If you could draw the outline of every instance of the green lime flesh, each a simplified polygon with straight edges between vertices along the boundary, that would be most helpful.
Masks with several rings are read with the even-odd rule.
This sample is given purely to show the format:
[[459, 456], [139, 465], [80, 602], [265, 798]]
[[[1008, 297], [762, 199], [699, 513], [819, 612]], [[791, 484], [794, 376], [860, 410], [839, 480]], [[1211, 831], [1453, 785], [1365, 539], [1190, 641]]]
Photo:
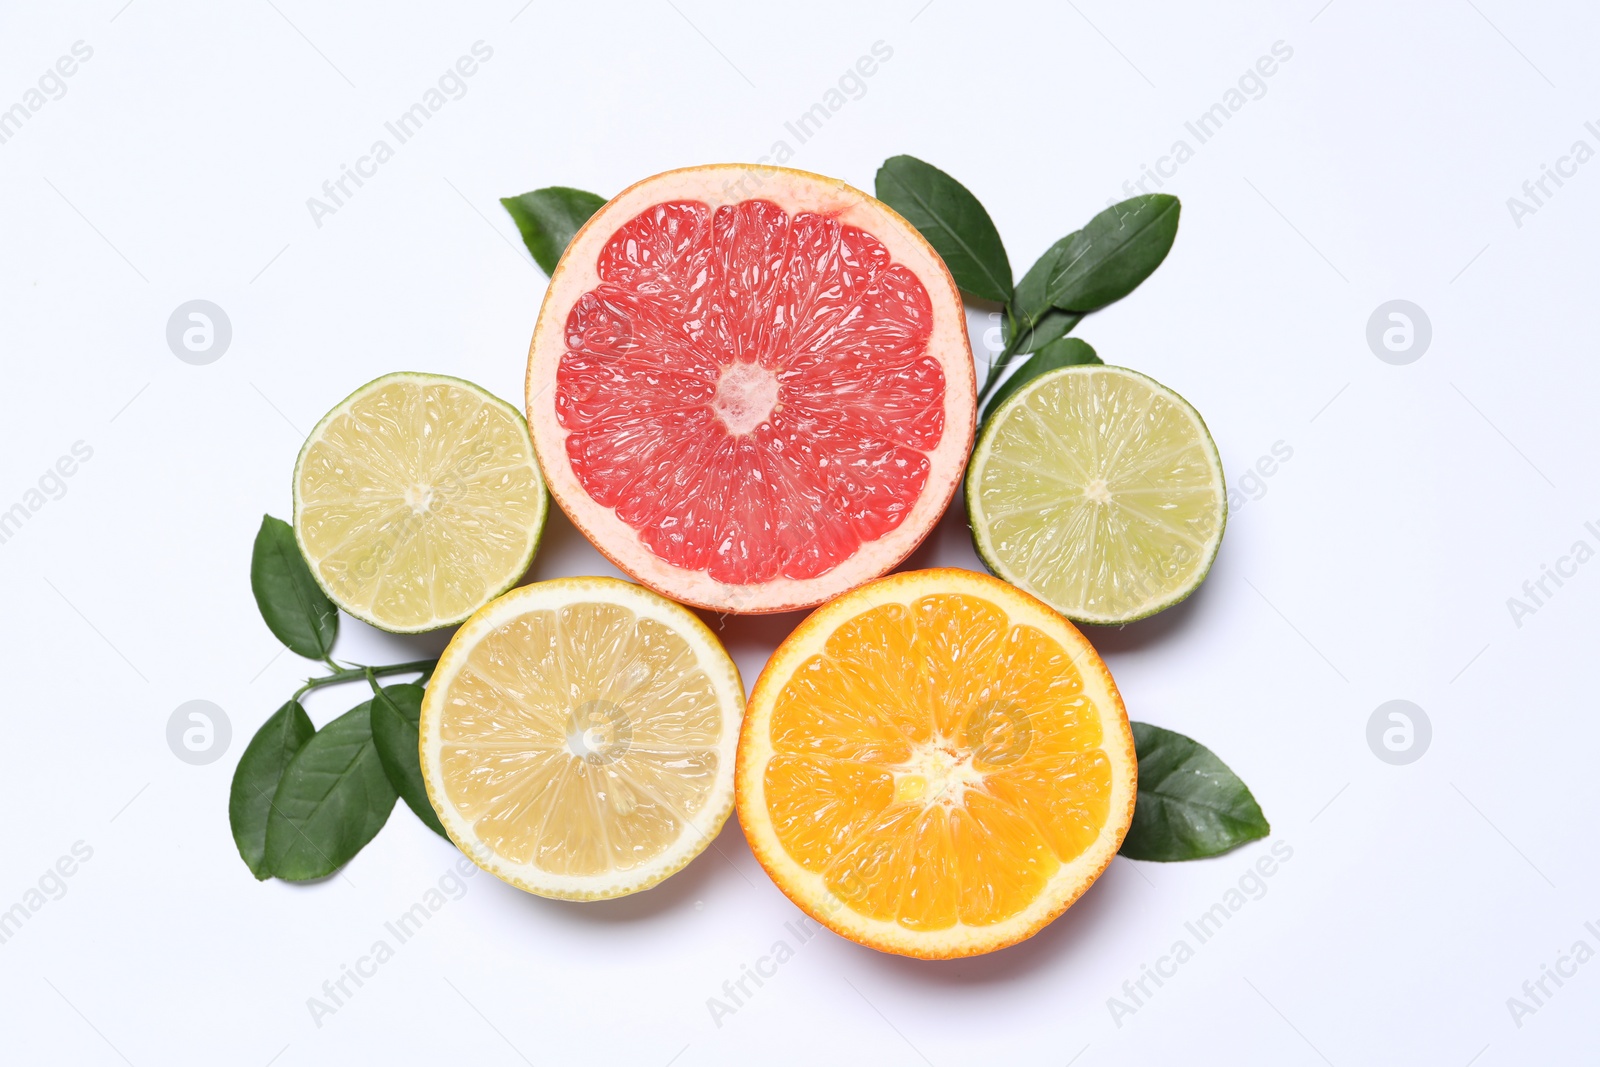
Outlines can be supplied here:
[[975, 447], [966, 482], [966, 501], [976, 552], [994, 574], [1035, 595], [1075, 622], [1115, 626], [1146, 617], [1182, 601], [1203, 582], [1218, 551], [1226, 521], [1226, 493], [1220, 457], [1201, 417], [1182, 397], [1146, 376], [1122, 367], [1070, 366], [1040, 376], [1009, 398], [988, 420]]

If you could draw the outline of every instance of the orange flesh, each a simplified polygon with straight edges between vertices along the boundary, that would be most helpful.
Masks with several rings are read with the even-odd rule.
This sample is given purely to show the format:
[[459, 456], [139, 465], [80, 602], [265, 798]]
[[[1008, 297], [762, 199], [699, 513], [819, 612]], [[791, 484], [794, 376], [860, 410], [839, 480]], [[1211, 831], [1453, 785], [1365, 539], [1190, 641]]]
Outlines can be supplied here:
[[1093, 844], [1107, 820], [1112, 781], [1097, 710], [1083, 690], [1082, 676], [1068, 651], [1037, 628], [1013, 624], [995, 603], [973, 595], [943, 594], [871, 609], [834, 630], [821, 652], [800, 665], [775, 699], [769, 727], [774, 753], [764, 772], [765, 795], [774, 830], [787, 853], [855, 912], [919, 931], [997, 923], [1015, 915], [1034, 901], [1056, 870]]

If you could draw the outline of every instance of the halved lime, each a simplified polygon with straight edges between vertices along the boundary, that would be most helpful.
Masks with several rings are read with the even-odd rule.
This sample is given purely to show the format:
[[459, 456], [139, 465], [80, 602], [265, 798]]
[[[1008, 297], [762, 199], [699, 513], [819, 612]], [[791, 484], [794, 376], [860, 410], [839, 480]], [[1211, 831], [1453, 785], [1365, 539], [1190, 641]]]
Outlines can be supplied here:
[[363, 621], [392, 632], [421, 632], [459, 623], [519, 580], [529, 567], [544, 525], [549, 502], [524, 418], [515, 408], [470, 382], [445, 376], [404, 372], [383, 376], [363, 386], [327, 414], [312, 431], [297, 460], [294, 475], [294, 528], [297, 541], [317, 581], [340, 608]]
[[991, 572], [1040, 598], [1076, 622], [1118, 625], [1149, 616], [1184, 599], [1204, 580], [1220, 545], [1226, 518], [1226, 494], [1220, 457], [1201, 417], [1181, 396], [1142, 374], [1118, 367], [1083, 365], [1045, 373], [1016, 392], [989, 419], [975, 447], [966, 482], [966, 500], [976, 550]]

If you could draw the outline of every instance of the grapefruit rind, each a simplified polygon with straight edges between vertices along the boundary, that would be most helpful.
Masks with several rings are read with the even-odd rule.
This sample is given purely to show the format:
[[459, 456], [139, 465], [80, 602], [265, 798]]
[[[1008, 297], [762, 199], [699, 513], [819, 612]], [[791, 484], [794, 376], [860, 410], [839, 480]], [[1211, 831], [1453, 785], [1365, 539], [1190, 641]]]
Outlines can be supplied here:
[[[1002, 406], [988, 417], [974, 447], [965, 480], [964, 500], [975, 552], [988, 572], [1041, 599], [1078, 625], [1118, 626], [1148, 618], [1184, 601], [1203, 584], [1219, 552], [1228, 517], [1226, 486], [1220, 455], [1204, 421], [1197, 410], [1179, 394], [1149, 376], [1122, 367], [1083, 365], [1064, 367], [1042, 374], [1007, 398]], [[1141, 380], [1191, 417], [1215, 475], [1214, 482], [1220, 513], [1216, 529], [1196, 567], [1186, 581], [1153, 597], [1131, 611], [1113, 614], [1091, 612], [1074, 605], [1057, 603], [1034, 588], [1025, 576], [1004, 562], [995, 548], [977, 488], [998, 431], [1010, 411], [1025, 403], [1028, 397], [1061, 376], [1075, 374], [1089, 375], [1109, 372]]]
[[[426, 689], [419, 722], [419, 755], [427, 796], [451, 840], [482, 869], [513, 886], [538, 896], [575, 901], [609, 900], [650, 889], [689, 864], [716, 838], [734, 808], [734, 779], [745, 689], [737, 668], [712, 631], [694, 613], [635, 584], [611, 577], [575, 577], [549, 580], [517, 588], [480, 609], [457, 632], [441, 656]], [[523, 613], [581, 603], [617, 604], [673, 630], [695, 649], [697, 664], [716, 687], [723, 709], [717, 777], [713, 790], [674, 843], [648, 863], [627, 871], [597, 876], [558, 875], [535, 866], [507, 861], [484, 844], [448, 797], [438, 752], [442, 749], [441, 716], [451, 685], [477, 641]]]
[[[526, 384], [528, 424], [549, 491], [573, 523], [606, 558], [647, 587], [688, 605], [714, 611], [741, 614], [771, 613], [810, 608], [893, 569], [921, 544], [951, 502], [970, 454], [976, 425], [976, 379], [961, 296], [941, 258], [912, 225], [882, 202], [836, 179], [788, 168], [737, 164], [715, 164], [664, 172], [634, 184], [607, 203], [575, 234], [552, 275], [530, 345]], [[927, 290], [934, 307], [934, 326], [927, 350], [945, 370], [943, 437], [928, 455], [930, 475], [909, 512], [898, 525], [826, 573], [813, 578], [784, 578], [744, 585], [722, 584], [703, 572], [676, 567], [657, 556], [613, 510], [594, 501], [576, 477], [564, 445], [568, 435], [555, 414], [556, 377], [565, 347], [565, 319], [577, 299], [600, 284], [597, 261], [600, 251], [619, 228], [648, 208], [672, 200], [698, 200], [713, 209], [749, 199], [773, 199], [786, 213], [815, 212], [868, 231], [883, 244], [894, 261], [911, 269]]]
[[[998, 579], [963, 569], [947, 568], [898, 573], [865, 585], [817, 609], [775, 651], [757, 681], [746, 709], [738, 754], [737, 811], [751, 850], [776, 885], [806, 914], [847, 939], [879, 951], [923, 959], [946, 959], [978, 955], [1005, 948], [1031, 937], [1072, 905], [1107, 868], [1131, 825], [1137, 789], [1137, 758], [1127, 713], [1111, 675], [1097, 652], [1070, 622], [1037, 599]], [[922, 596], [945, 593], [965, 594], [989, 600], [1001, 608], [1013, 623], [1035, 627], [1059, 642], [1080, 667], [1085, 689], [1100, 712], [1104, 750], [1113, 768], [1107, 818], [1096, 840], [1070, 861], [1063, 863], [1029, 907], [998, 923], [978, 926], [961, 924], [933, 931], [915, 931], [893, 921], [868, 918], [853, 910], [826, 885], [823, 875], [805, 869], [786, 852], [773, 827], [765, 795], [764, 771], [775, 752], [768, 735], [773, 704], [799, 666], [822, 651], [830, 635], [850, 620], [882, 604], [910, 605]]]
[[[502, 411], [526, 431], [526, 416], [514, 406], [473, 382], [453, 376], [433, 373], [401, 371], [379, 376], [354, 390], [318, 421], [298, 452], [292, 478], [292, 525], [298, 547], [319, 587], [341, 610], [367, 624], [389, 633], [423, 633], [456, 625], [470, 616], [472, 611], [436, 617], [418, 625], [401, 625], [352, 603], [323, 576], [306, 543], [302, 530], [301, 474], [303, 465], [313, 445], [322, 439], [325, 429], [339, 417], [349, 412], [358, 401], [375, 390], [393, 382], [409, 382], [420, 386], [441, 384], [459, 388]], [[537, 513], [529, 528], [526, 548], [519, 561], [502, 581], [491, 583], [481, 600], [486, 603], [515, 586], [527, 572], [540, 544], [549, 509], [549, 492], [535, 454], [531, 469], [541, 484]]]

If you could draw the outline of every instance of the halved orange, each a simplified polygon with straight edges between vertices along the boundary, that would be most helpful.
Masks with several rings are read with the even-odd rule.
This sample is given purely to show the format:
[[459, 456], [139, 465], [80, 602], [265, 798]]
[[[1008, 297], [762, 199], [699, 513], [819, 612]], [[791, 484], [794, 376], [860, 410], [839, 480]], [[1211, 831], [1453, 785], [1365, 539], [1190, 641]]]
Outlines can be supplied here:
[[1012, 945], [1034, 934], [1074, 902], [1107, 867], [1132, 822], [1138, 761], [1124, 705], [1103, 660], [1073, 625], [1041, 601], [997, 579], [963, 569], [902, 572], [866, 585], [818, 609], [776, 650], [757, 682], [743, 722], [736, 778], [738, 815], [753, 852], [781, 890], [813, 918], [849, 939], [882, 951], [923, 958], [967, 957]]

